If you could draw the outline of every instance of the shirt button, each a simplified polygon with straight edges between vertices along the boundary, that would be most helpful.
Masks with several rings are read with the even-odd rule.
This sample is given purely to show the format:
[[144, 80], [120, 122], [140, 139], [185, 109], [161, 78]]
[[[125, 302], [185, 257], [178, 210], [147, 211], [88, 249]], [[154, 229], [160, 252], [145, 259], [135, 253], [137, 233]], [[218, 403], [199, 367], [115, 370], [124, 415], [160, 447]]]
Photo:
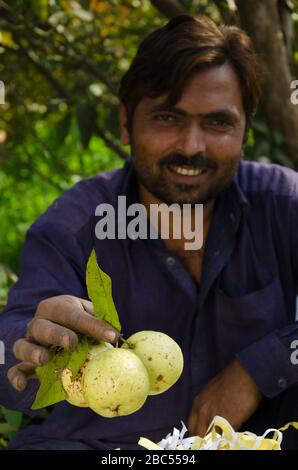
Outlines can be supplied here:
[[237, 222], [236, 221], [236, 218], [234, 213], [232, 211], [230, 214], [230, 218], [233, 223]]
[[288, 386], [287, 380], [285, 378], [281, 377], [278, 381], [278, 385], [280, 389], [281, 388], [283, 390], [285, 390]]
[[220, 253], [220, 251], [215, 251], [214, 253], [214, 257], [217, 257]]
[[168, 258], [167, 256], [166, 262], [169, 267], [173, 267], [175, 264], [175, 258], [170, 256]]

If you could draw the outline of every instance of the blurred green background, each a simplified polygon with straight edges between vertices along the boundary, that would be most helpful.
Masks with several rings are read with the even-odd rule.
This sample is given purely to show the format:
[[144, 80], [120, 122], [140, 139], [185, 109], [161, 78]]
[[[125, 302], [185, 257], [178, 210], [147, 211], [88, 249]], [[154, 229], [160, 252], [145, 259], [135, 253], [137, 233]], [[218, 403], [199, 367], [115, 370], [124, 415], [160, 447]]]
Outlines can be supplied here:
[[[298, 106], [290, 103], [290, 81], [298, 78], [298, 19], [297, 2], [282, 0], [219, 0], [215, 1], [201, 0], [140, 0], [110, 1], [88, 0], [77, 1], [65, 0], [0, 0], [0, 80], [5, 84], [5, 103], [0, 106], [0, 309], [5, 305], [8, 289], [17, 278], [19, 257], [26, 231], [31, 224], [59, 194], [81, 179], [104, 170], [122, 166], [128, 150], [120, 145], [118, 129], [118, 105], [117, 92], [120, 78], [127, 69], [141, 39], [153, 29], [162, 25], [171, 17], [183, 12], [200, 13], [209, 15], [218, 23], [223, 22], [242, 26], [249, 32], [264, 63], [264, 79], [262, 99], [258, 113], [249, 134], [245, 158], [263, 161], [270, 161], [298, 169], [297, 137], [298, 133]], [[31, 420], [19, 413], [6, 410], [0, 406], [0, 447], [4, 448], [12, 435]]]

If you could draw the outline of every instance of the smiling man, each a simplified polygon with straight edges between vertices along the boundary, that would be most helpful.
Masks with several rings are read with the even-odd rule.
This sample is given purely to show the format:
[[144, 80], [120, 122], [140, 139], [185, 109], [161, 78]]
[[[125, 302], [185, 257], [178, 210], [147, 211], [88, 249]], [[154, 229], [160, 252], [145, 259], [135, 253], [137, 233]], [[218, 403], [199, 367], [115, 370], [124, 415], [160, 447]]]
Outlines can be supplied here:
[[[83, 181], [60, 197], [30, 228], [23, 251], [19, 281], [10, 293], [8, 305], [0, 317], [1, 336], [9, 353], [5, 366], [1, 366], [0, 398], [5, 406], [28, 413], [38, 386], [35, 380], [29, 380], [36, 366], [48, 362], [48, 346], [75, 347], [79, 332], [99, 340], [115, 341], [117, 335], [110, 326], [92, 316], [92, 305], [87, 299], [85, 273], [87, 259], [94, 246], [101, 267], [112, 278], [113, 294], [125, 337], [139, 330], [156, 330], [165, 332], [177, 341], [183, 350], [185, 365], [181, 378], [167, 393], [149, 398], [138, 412], [125, 417], [109, 419], [98, 416], [88, 409], [75, 408], [66, 402], [56, 405], [42, 425], [29, 427], [12, 441], [11, 449], [134, 449], [141, 434], [157, 442], [182, 421], [188, 422], [190, 434], [203, 435], [215, 414], [227, 418], [233, 426], [261, 433], [267, 428], [298, 419], [298, 365], [291, 359], [293, 350], [291, 346], [298, 338], [298, 324], [294, 322], [298, 284], [298, 181], [296, 172], [276, 165], [259, 164], [242, 160], [247, 132], [257, 107], [259, 86], [257, 60], [249, 39], [243, 31], [234, 27], [218, 27], [207, 17], [178, 16], [145, 38], [120, 86], [120, 122], [122, 143], [131, 146], [131, 157], [120, 170], [105, 173]], [[117, 204], [117, 197], [126, 196], [128, 204], [141, 203], [148, 210], [152, 204], [190, 204], [194, 211], [196, 204], [203, 204], [203, 246], [198, 250], [185, 250], [185, 238], [98, 240], [95, 236], [95, 208], [101, 203]], [[298, 436], [293, 433], [287, 437], [284, 448], [298, 448]]]
[[[176, 104], [164, 103], [168, 95], [162, 95], [156, 98], [145, 97], [138, 104], [134, 112], [131, 133], [128, 126], [128, 118], [125, 106], [121, 104], [121, 118], [122, 140], [123, 144], [131, 144], [133, 164], [139, 184], [139, 197], [147, 209], [153, 204], [164, 202], [168, 204], [204, 204], [204, 239], [207, 236], [216, 199], [230, 184], [238, 166], [244, 142], [246, 125], [247, 121], [243, 104], [240, 81], [233, 67], [228, 61], [220, 65], [206, 66], [206, 58], [203, 53], [202, 65], [193, 64], [194, 69], [184, 86], [182, 95]], [[194, 280], [199, 284], [201, 275], [203, 248], [195, 253], [184, 249], [185, 239], [179, 240], [169, 239], [166, 243], [171, 250], [175, 252], [185, 261]], [[226, 60], [222, 56], [221, 61]]]

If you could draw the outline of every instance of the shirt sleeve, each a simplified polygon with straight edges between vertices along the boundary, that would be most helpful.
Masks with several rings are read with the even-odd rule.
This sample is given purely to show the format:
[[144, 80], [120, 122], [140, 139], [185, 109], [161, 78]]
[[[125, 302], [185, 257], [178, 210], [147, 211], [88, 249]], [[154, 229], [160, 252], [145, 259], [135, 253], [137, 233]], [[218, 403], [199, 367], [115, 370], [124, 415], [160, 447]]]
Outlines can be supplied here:
[[30, 380], [27, 388], [22, 392], [14, 391], [7, 378], [8, 369], [18, 362], [13, 356], [12, 349], [14, 342], [25, 335], [27, 322], [33, 317], [40, 300], [63, 294], [69, 294], [87, 299], [85, 283], [86, 248], [70, 230], [61, 224], [45, 221], [37, 222], [28, 230], [20, 262], [20, 273], [19, 280], [10, 291], [7, 306], [0, 314], [0, 339], [4, 345], [4, 364], [0, 364], [0, 403], [9, 408], [32, 414], [31, 405], [34, 399], [38, 385], [37, 380]]
[[290, 387], [298, 385], [298, 295], [298, 194], [298, 187], [291, 201], [290, 208], [290, 236], [289, 240], [290, 254], [290, 258], [292, 262], [293, 277], [296, 288], [296, 302], [293, 306], [294, 316], [296, 322], [270, 334], [243, 350], [239, 352], [236, 356], [243, 366], [249, 373], [265, 396], [272, 398]]

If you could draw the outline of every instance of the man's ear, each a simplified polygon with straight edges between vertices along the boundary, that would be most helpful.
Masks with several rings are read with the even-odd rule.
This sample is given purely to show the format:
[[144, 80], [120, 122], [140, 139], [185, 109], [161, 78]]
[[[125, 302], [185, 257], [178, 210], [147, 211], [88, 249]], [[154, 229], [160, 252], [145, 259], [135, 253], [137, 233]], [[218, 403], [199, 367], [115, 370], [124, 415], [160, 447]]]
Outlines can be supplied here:
[[128, 131], [127, 124], [127, 113], [125, 107], [123, 103], [121, 103], [120, 106], [119, 118], [120, 124], [120, 135], [121, 143], [124, 145], [129, 145], [130, 143], [130, 135]]

